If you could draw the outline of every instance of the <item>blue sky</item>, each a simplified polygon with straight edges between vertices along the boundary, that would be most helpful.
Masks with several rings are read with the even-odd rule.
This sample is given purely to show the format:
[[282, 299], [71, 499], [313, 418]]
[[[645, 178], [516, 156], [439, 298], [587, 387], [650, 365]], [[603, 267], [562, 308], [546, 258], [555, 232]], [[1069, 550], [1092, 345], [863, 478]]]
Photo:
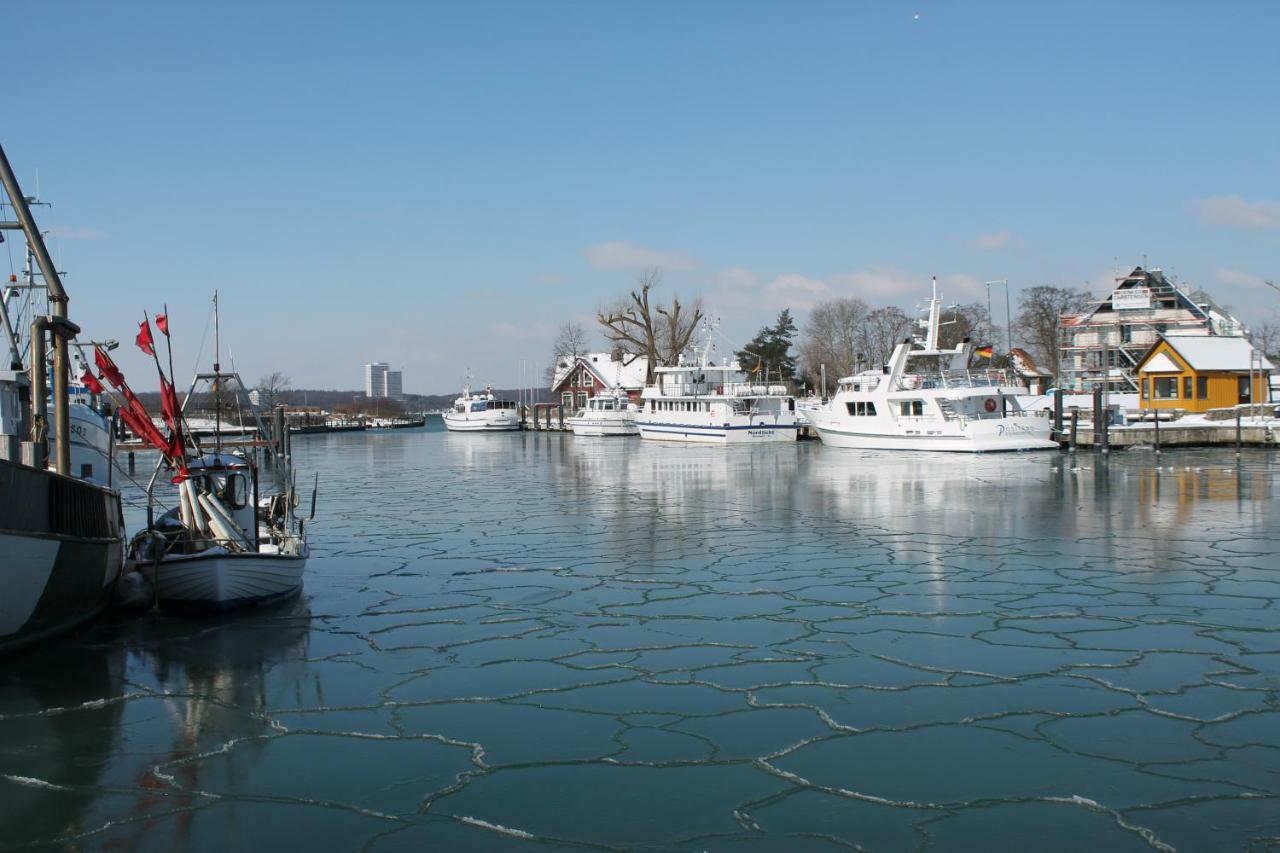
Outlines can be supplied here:
[[[407, 392], [455, 390], [468, 366], [480, 381], [513, 386], [523, 372], [540, 379], [557, 326], [568, 317], [587, 322], [653, 262], [667, 269], [663, 291], [703, 299], [729, 337], [744, 341], [785, 306], [804, 313], [818, 299], [844, 294], [910, 307], [936, 273], [949, 300], [985, 299], [983, 281], [1008, 278], [1014, 291], [1037, 283], [1103, 289], [1112, 274], [1147, 259], [1236, 309], [1248, 322], [1274, 316], [1280, 297], [1260, 282], [1280, 279], [1280, 50], [1280, 3], [993, 3], [345, 3], [102, 4], [49, 1], [0, 11], [7, 42], [28, 48], [23, 64], [9, 67], [0, 137], [22, 181], [56, 206], [38, 211], [72, 294], [72, 316], [92, 335], [130, 339], [142, 312], [170, 302], [180, 366], [194, 361], [213, 289], [222, 293], [224, 340], [247, 381], [280, 368], [300, 387], [358, 388], [365, 360], [403, 367]], [[154, 387], [143, 358], [130, 345], [119, 361], [140, 387]]]

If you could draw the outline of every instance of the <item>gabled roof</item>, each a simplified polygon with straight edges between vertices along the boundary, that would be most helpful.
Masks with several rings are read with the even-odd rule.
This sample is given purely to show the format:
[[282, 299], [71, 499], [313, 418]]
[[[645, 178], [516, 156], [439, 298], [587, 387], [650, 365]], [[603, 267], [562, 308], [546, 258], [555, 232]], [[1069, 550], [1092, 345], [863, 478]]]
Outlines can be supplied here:
[[608, 388], [619, 388], [629, 390], [643, 389], [647, 376], [647, 358], [624, 355], [621, 360], [615, 360], [610, 352], [580, 354], [574, 359], [562, 359], [558, 361], [551, 386], [552, 390], [562, 384], [574, 370], [581, 366], [591, 371], [602, 384]]
[[[1162, 336], [1162, 340], [1169, 345], [1183, 362], [1196, 371], [1233, 371], [1244, 372], [1259, 368], [1254, 349], [1246, 338], [1233, 336], [1189, 335], [1169, 335]], [[1171, 368], [1157, 361], [1161, 356], [1152, 357], [1159, 345], [1158, 342], [1139, 363], [1139, 369], [1145, 371], [1181, 370], [1175, 365]], [[1269, 371], [1275, 368], [1264, 356], [1261, 361], [1261, 369]], [[1172, 362], [1165, 355], [1164, 360]]]

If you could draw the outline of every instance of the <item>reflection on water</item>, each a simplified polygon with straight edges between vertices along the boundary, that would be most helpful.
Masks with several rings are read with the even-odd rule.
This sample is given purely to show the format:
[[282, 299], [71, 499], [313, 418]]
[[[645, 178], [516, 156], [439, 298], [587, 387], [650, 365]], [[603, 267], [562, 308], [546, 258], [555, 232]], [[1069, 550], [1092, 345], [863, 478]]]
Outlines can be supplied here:
[[298, 438], [299, 467], [320, 472], [320, 497], [305, 597], [292, 606], [210, 623], [162, 618], [104, 625], [0, 668], [0, 845], [139, 849], [274, 847], [482, 850], [552, 847], [694, 849], [983, 848], [999, 837], [1008, 847], [1241, 849], [1280, 836], [1280, 703], [1275, 465], [1267, 452], [966, 456], [835, 451], [813, 444], [720, 448], [577, 439], [561, 434], [449, 435], [432, 429]]

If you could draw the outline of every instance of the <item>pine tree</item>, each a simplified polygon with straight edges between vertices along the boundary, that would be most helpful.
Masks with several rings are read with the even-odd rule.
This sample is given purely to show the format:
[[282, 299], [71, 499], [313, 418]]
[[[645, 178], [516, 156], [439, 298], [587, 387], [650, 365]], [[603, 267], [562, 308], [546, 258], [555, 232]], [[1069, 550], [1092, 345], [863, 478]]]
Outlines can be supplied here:
[[746, 347], [735, 354], [743, 370], [749, 373], [789, 380], [795, 377], [796, 359], [790, 351], [797, 328], [788, 308], [779, 314], [775, 325], [762, 328]]

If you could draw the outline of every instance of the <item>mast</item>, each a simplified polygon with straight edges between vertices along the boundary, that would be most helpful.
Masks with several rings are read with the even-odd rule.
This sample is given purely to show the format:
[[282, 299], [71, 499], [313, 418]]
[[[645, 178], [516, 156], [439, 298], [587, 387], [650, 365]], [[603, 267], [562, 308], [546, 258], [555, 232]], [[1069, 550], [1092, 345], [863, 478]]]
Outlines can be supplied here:
[[215, 356], [213, 364], [215, 377], [214, 381], [215, 395], [215, 452], [221, 455], [222, 441], [220, 426], [221, 418], [221, 395], [220, 350], [218, 293], [215, 289], [213, 301], [215, 342]]
[[[53, 389], [55, 428], [57, 447], [56, 469], [59, 474], [70, 475], [70, 422], [68, 392], [69, 366], [67, 340], [79, 333], [80, 329], [68, 320], [68, 297], [39, 230], [31, 214], [27, 199], [22, 193], [2, 146], [0, 146], [0, 179], [14, 209], [29, 246], [34, 252], [42, 273], [52, 310], [52, 316], [32, 326], [39, 339], [32, 342], [33, 351], [37, 345], [43, 347], [45, 329], [52, 332], [54, 340]], [[43, 468], [47, 458], [47, 425], [33, 418], [32, 439], [44, 447], [37, 449], [37, 463]], [[32, 387], [33, 401], [43, 408], [46, 391], [43, 369], [38, 377], [32, 364]]]
[[932, 294], [929, 305], [929, 313], [927, 321], [926, 336], [924, 349], [929, 352], [937, 351], [940, 315], [940, 301], [938, 297], [936, 276], [932, 276]]

